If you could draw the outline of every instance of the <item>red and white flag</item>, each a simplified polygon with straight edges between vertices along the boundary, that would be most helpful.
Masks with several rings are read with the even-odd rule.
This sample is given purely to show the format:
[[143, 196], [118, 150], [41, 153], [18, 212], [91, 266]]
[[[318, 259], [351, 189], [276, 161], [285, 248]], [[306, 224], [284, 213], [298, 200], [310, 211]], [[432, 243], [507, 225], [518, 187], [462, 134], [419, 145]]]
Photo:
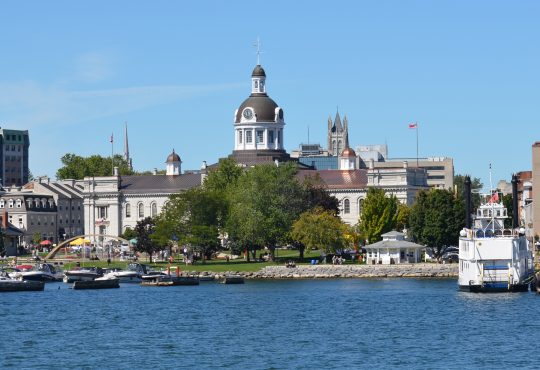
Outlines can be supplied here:
[[498, 203], [499, 201], [499, 197], [498, 192], [494, 192], [491, 197], [490, 202], [491, 203]]
[[417, 127], [417, 123], [410, 123], [408, 127], [411, 129], [416, 129]]
[[113, 134], [111, 134], [110, 139], [110, 143], [113, 143]]

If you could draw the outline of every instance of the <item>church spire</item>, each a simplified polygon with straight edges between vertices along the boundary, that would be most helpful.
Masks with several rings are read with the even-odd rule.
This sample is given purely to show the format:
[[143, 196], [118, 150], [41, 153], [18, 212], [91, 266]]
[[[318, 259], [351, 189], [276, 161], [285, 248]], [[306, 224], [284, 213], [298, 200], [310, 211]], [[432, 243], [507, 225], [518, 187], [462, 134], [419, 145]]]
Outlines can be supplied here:
[[130, 157], [129, 152], [128, 135], [127, 122], [125, 122], [124, 139], [124, 159], [127, 163], [130, 170], [132, 170], [133, 169], [132, 164], [132, 160]]

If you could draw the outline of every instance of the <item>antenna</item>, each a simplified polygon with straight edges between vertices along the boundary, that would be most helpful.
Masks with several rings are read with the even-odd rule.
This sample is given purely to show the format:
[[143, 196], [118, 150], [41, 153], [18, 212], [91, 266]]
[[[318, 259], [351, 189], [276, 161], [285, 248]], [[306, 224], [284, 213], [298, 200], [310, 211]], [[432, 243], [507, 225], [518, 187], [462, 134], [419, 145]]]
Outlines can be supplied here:
[[307, 144], [309, 145], [310, 141], [310, 135], [309, 126], [308, 124], [307, 129], [308, 140]]

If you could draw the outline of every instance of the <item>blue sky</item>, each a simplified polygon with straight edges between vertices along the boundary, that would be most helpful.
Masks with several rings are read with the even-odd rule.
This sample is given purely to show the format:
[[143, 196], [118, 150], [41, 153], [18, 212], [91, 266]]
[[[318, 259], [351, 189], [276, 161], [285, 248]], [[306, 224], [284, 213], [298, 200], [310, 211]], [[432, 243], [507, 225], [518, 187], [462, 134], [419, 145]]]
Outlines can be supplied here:
[[260, 36], [262, 47], [261, 63], [267, 72], [267, 93], [285, 110], [285, 144], [288, 152], [309, 139], [326, 146], [327, 119], [338, 111], [349, 118], [351, 145], [388, 143], [390, 157], [416, 157], [416, 136], [407, 123], [418, 121], [420, 128], [420, 156], [453, 156], [456, 173], [468, 173], [487, 182], [489, 163], [493, 164], [494, 181], [531, 168], [531, 144], [540, 138], [540, 111], [538, 87], [540, 83], [540, 1], [269, 1], [4, 1], [0, 6], [0, 126], [7, 128], [30, 130], [30, 167], [33, 174], [54, 176], [64, 153], [111, 155], [110, 134], [115, 133], [115, 152], [121, 153], [124, 121], [128, 123], [131, 155], [136, 170], [164, 169], [164, 161], [173, 148], [181, 155], [184, 169], [198, 169], [204, 159], [211, 164], [233, 151], [233, 112], [250, 93], [250, 74], [256, 63], [254, 41]]

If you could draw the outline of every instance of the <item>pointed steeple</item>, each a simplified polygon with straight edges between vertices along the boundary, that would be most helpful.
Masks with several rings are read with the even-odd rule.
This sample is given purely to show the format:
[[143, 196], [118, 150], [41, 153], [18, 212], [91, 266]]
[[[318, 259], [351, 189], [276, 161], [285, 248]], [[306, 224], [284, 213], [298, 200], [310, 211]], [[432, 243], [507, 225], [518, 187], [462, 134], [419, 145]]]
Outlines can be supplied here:
[[344, 116], [343, 132], [345, 145], [345, 148], [349, 148], [348, 128], [348, 120], [346, 116]]
[[128, 135], [127, 122], [125, 122], [124, 139], [124, 158], [128, 165], [130, 170], [132, 170], [132, 160], [130, 157], [129, 152]]
[[336, 115], [334, 122], [334, 125], [338, 131], [339, 132], [343, 131], [342, 130], [341, 117], [340, 119], [339, 110], [338, 112], [337, 110]]

